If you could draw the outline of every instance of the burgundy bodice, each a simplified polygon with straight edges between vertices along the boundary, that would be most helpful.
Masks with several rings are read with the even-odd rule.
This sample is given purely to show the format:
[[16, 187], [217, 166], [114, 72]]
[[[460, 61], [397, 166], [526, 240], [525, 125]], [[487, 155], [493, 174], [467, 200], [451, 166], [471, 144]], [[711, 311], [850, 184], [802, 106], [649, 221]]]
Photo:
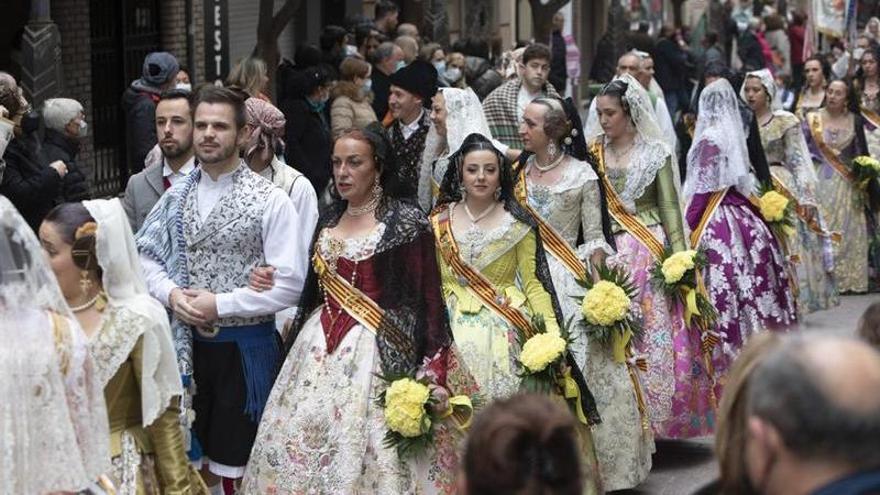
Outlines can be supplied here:
[[[336, 264], [337, 273], [345, 280], [350, 283], [354, 280], [354, 286], [371, 299], [378, 302], [381, 292], [381, 286], [376, 276], [374, 258], [371, 257], [356, 263], [344, 257], [338, 257]], [[338, 301], [327, 294], [325, 307], [321, 311], [321, 322], [325, 337], [327, 354], [332, 353], [352, 327], [359, 322], [341, 308]]]

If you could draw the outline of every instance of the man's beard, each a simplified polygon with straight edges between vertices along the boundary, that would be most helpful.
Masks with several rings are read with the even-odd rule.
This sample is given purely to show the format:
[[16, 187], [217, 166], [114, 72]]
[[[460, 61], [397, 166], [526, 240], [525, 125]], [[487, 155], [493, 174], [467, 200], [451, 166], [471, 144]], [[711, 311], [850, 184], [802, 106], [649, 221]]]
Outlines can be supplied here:
[[198, 158], [200, 164], [212, 164], [219, 163], [229, 158], [237, 153], [237, 147], [233, 145], [227, 148], [221, 146], [217, 151], [216, 157], [207, 157], [200, 154], [197, 149], [196, 153], [196, 157]]
[[191, 141], [186, 147], [182, 146], [177, 143], [172, 144], [168, 150], [160, 144], [160, 149], [162, 153], [165, 158], [174, 159], [184, 155], [191, 151], [192, 147]]

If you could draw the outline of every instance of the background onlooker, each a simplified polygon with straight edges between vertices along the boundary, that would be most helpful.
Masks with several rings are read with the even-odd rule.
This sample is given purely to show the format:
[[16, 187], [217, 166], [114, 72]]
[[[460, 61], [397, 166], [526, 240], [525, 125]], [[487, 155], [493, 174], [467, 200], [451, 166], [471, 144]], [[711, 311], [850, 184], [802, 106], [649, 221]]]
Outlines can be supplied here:
[[408, 36], [418, 41], [420, 39], [418, 27], [413, 24], [409, 23], [403, 23], [397, 26], [396, 33], [398, 37], [403, 36]]
[[807, 15], [799, 10], [794, 10], [791, 15], [791, 22], [788, 28], [788, 32], [790, 49], [790, 56], [792, 80], [792, 89], [795, 93], [799, 91], [803, 83], [804, 47], [804, 43], [806, 31], [805, 26]]
[[320, 47], [322, 54], [322, 62], [328, 66], [332, 72], [331, 74], [334, 79], [338, 77], [338, 69], [339, 65], [346, 56], [346, 46], [348, 38], [348, 33], [344, 28], [334, 25], [326, 25], [320, 36]]
[[750, 489], [747, 479], [745, 461], [745, 435], [747, 427], [747, 404], [746, 399], [751, 376], [764, 357], [781, 343], [779, 335], [771, 332], [765, 332], [754, 335], [743, 348], [740, 354], [734, 362], [727, 376], [727, 380], [718, 410], [718, 420], [715, 437], [715, 451], [718, 461], [720, 475], [714, 493], [729, 495], [749, 493]]
[[326, 71], [320, 67], [312, 67], [299, 72], [296, 78], [296, 88], [290, 92], [292, 96], [279, 106], [286, 118], [285, 143], [285, 161], [294, 165], [309, 179], [320, 198], [328, 183], [332, 172], [330, 163], [332, 140], [330, 126], [329, 108], [327, 104], [332, 81]]
[[814, 334], [788, 336], [778, 349], [770, 352], [754, 370], [747, 392], [747, 427], [745, 455], [748, 478], [752, 486], [760, 493], [788, 493], [820, 495], [864, 495], [880, 493], [880, 391], [880, 354], [865, 343], [851, 338]]
[[340, 68], [340, 80], [336, 83], [331, 92], [332, 101], [330, 115], [332, 134], [334, 138], [339, 136], [342, 132], [350, 128], [364, 129], [369, 124], [378, 120], [369, 98], [372, 67], [365, 61], [351, 57], [342, 61]]
[[374, 94], [374, 99], [372, 105], [377, 116], [380, 121], [385, 118], [388, 110], [388, 101], [390, 93], [390, 77], [403, 63], [404, 54], [400, 47], [392, 42], [382, 42], [373, 53], [373, 70], [371, 76], [371, 88]]
[[245, 92], [248, 96], [262, 99], [266, 101], [271, 101], [267, 93], [269, 80], [266, 63], [262, 59], [255, 57], [247, 56], [240, 60], [231, 71], [225, 82], [225, 86]]
[[355, 43], [359, 56], [365, 60], [370, 60], [375, 50], [381, 42], [379, 40], [379, 33], [371, 23], [367, 25], [358, 25], [355, 29]]
[[126, 116], [126, 132], [127, 168], [130, 174], [144, 169], [144, 161], [147, 155], [157, 142], [157, 137], [155, 131], [155, 107], [162, 92], [172, 88], [176, 85], [176, 77], [179, 70], [179, 64], [174, 56], [166, 52], [154, 52], [146, 55], [143, 66], [142, 77], [132, 82], [130, 87], [126, 89], [122, 97], [122, 107]]
[[463, 462], [463, 475], [459, 482], [458, 492], [465, 495], [496, 493], [575, 495], [582, 494], [583, 481], [577, 444], [574, 418], [568, 410], [545, 395], [525, 394], [494, 402], [479, 413], [469, 432]]
[[64, 177], [62, 183], [62, 197], [64, 202], [74, 202], [90, 199], [89, 184], [85, 173], [76, 161], [80, 150], [81, 139], [87, 135], [87, 125], [82, 105], [76, 100], [65, 98], [46, 99], [42, 109], [42, 113], [45, 129], [42, 145], [44, 163], [50, 163], [60, 160], [66, 165], [68, 173]]
[[383, 34], [389, 39], [393, 39], [396, 34], [396, 30], [398, 23], [399, 8], [396, 3], [389, 0], [380, 0], [375, 7], [374, 23], [378, 31]]
[[418, 57], [419, 51], [419, 45], [416, 39], [409, 36], [400, 36], [395, 39], [394, 43], [402, 49], [403, 53], [403, 60], [406, 65], [411, 64]]
[[880, 300], [870, 305], [865, 311], [861, 317], [858, 324], [857, 335], [880, 351]]
[[688, 96], [686, 90], [686, 77], [688, 73], [688, 58], [685, 45], [673, 27], [664, 25], [660, 32], [660, 36], [655, 46], [654, 54], [655, 68], [656, 72], [655, 76], [664, 93], [664, 98], [671, 116], [675, 119], [676, 113], [680, 110], [685, 110], [688, 105]]
[[564, 95], [566, 91], [567, 75], [566, 43], [562, 33], [565, 19], [562, 13], [558, 12], [552, 18], [553, 27], [549, 44], [551, 52], [551, 61], [550, 72], [548, 80], [560, 94]]
[[14, 126], [14, 137], [9, 143], [3, 156], [6, 166], [0, 186], [0, 193], [8, 198], [36, 233], [45, 215], [55, 206], [61, 202], [61, 186], [63, 177], [67, 174], [67, 167], [62, 161], [56, 161], [46, 166], [39, 155], [34, 133], [26, 134], [22, 127], [22, 120], [27, 112], [26, 101], [20, 96], [16, 87], [0, 84], [0, 106], [5, 107]]

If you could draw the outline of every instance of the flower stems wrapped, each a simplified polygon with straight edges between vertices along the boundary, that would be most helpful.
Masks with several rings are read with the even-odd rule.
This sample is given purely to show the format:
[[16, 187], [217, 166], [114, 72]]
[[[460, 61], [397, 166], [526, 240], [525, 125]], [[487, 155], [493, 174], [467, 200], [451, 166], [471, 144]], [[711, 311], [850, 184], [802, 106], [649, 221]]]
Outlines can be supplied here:
[[471, 422], [474, 408], [479, 406], [479, 398], [462, 395], [453, 396], [447, 388], [438, 384], [430, 373], [410, 373], [392, 376], [377, 375], [389, 385], [377, 398], [378, 405], [384, 408], [385, 423], [388, 429], [383, 440], [385, 446], [396, 450], [399, 458], [416, 457], [420, 455], [433, 445], [435, 428], [440, 422], [450, 418], [460, 430], [467, 429]]
[[587, 335], [594, 341], [601, 343], [610, 349], [616, 362], [623, 363], [627, 358], [627, 350], [630, 340], [640, 340], [643, 330], [639, 315], [632, 302], [637, 296], [637, 291], [625, 270], [619, 267], [610, 268], [604, 265], [596, 266], [599, 280], [594, 282], [591, 278], [577, 281], [587, 291], [581, 302], [582, 313], [587, 331]]
[[[701, 336], [701, 348], [705, 369], [714, 385], [715, 381], [714, 370], [712, 363], [712, 354], [714, 347], [720, 343], [720, 334], [714, 329], [718, 316], [715, 307], [709, 299], [702, 277], [702, 271], [709, 262], [703, 250], [687, 250], [674, 253], [667, 252], [662, 261], [657, 263], [652, 270], [652, 279], [655, 285], [665, 293], [682, 304], [686, 327], [697, 327]], [[713, 404], [717, 409], [717, 399], [712, 395]]]

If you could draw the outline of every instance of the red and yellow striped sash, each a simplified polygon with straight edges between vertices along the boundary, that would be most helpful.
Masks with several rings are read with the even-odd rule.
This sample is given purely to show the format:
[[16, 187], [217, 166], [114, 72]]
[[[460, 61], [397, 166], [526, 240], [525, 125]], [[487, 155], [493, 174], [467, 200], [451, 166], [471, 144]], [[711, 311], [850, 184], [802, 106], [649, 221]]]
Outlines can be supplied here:
[[810, 113], [807, 118], [811, 134], [818, 148], [827, 162], [843, 177], [847, 180], [851, 182], [855, 180], [855, 176], [848, 166], [842, 162], [836, 153], [825, 143], [824, 139], [821, 116], [817, 113]]
[[729, 187], [723, 190], [713, 192], [710, 197], [698, 223], [696, 227], [690, 234], [690, 241], [692, 249], [697, 249], [701, 238], [708, 224], [711, 220], [718, 207], [721, 203], [729, 189]]
[[431, 221], [435, 236], [435, 242], [443, 260], [467, 289], [495, 313], [523, 332], [527, 338], [535, 335], [536, 331], [528, 318], [518, 310], [508, 305], [505, 296], [487, 279], [476, 269], [461, 259], [459, 248], [452, 232], [448, 207], [431, 215]]
[[606, 174], [603, 146], [597, 141], [592, 143], [591, 150], [597, 158], [601, 184], [605, 191], [608, 205], [609, 213], [619, 223], [632, 235], [648, 249], [657, 260], [663, 259], [665, 249], [663, 244], [638, 217], [628, 212]]
[[322, 287], [326, 294], [338, 302], [344, 311], [350, 315], [361, 324], [374, 333], [378, 333], [385, 311], [373, 300], [329, 268], [329, 265], [316, 248], [313, 258], [313, 265]]
[[585, 280], [587, 276], [586, 264], [580, 260], [576, 252], [564, 238], [535, 210], [529, 205], [525, 171], [524, 167], [520, 172], [518, 181], [514, 190], [515, 195], [521, 205], [527, 210], [537, 223], [544, 247], [578, 279]]

